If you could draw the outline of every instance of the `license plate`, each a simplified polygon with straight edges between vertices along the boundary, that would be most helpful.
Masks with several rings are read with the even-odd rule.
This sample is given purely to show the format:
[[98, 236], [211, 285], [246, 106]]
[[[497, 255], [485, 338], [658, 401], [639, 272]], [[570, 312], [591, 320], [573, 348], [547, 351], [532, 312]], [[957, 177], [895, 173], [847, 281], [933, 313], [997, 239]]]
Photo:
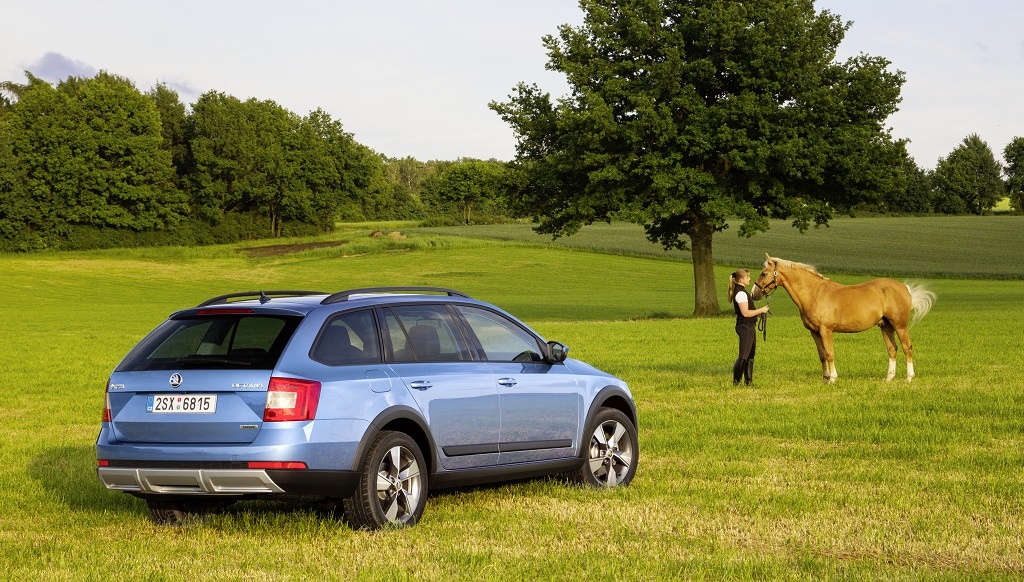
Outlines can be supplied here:
[[147, 405], [147, 413], [167, 414], [178, 413], [211, 414], [216, 412], [217, 400], [217, 394], [170, 394], [166, 395], [149, 395]]

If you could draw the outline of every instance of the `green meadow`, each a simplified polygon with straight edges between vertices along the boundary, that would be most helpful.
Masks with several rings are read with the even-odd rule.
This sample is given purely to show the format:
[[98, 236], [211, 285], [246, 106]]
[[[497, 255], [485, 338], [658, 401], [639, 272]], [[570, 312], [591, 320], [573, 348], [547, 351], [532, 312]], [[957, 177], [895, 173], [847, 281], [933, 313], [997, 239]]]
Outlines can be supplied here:
[[[717, 282], [724, 311], [726, 275], [738, 265], [757, 270], [764, 252], [817, 265], [824, 275], [847, 284], [882, 275], [923, 282], [939, 295], [932, 312], [912, 330], [917, 378], [912, 383], [883, 381], [888, 361], [879, 331], [836, 337], [837, 384], [823, 385], [815, 348], [784, 291], [772, 296], [767, 341], [758, 340], [754, 387], [732, 387], [730, 369], [737, 350], [732, 315], [694, 320], [692, 272], [685, 253], [667, 253], [643, 240], [641, 228], [629, 225], [598, 225], [553, 243], [522, 225], [426, 230], [403, 224], [349, 226], [320, 240], [264, 241], [219, 247], [148, 249], [0, 256], [4, 298], [0, 303], [0, 578], [14, 580], [513, 580], [818, 579], [1007, 580], [1024, 578], [1024, 355], [1020, 343], [1024, 216], [841, 219], [801, 236], [783, 223], [749, 240], [725, 232], [716, 238]], [[436, 285], [456, 288], [509, 309], [549, 339], [564, 341], [576, 356], [629, 381], [639, 408], [640, 453], [637, 477], [629, 488], [600, 492], [547, 479], [440, 492], [430, 496], [423, 521], [412, 529], [357, 533], [312, 505], [249, 501], [177, 528], [153, 525], [141, 500], [102, 489], [96, 480], [94, 450], [107, 376], [127, 350], [172, 311], [222, 293], [263, 288], [339, 289], [380, 285]], [[370, 238], [376, 228], [406, 236]], [[283, 243], [306, 247], [254, 249]]]

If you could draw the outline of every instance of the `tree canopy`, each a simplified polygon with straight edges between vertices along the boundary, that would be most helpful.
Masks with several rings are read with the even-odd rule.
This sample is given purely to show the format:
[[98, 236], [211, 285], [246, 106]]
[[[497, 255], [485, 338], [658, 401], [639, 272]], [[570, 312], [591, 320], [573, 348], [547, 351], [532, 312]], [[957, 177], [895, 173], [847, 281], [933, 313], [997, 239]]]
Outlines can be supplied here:
[[1003, 198], [1007, 189], [1002, 179], [1002, 167], [996, 160], [991, 148], [976, 134], [971, 134], [946, 157], [939, 160], [932, 178], [936, 209], [947, 214], [984, 214], [990, 212], [997, 202]]
[[3, 141], [10, 144], [0, 156], [9, 156], [7, 173], [20, 178], [1, 186], [0, 227], [28, 248], [52, 246], [68, 225], [91, 225], [140, 231], [174, 226], [187, 211], [186, 197], [173, 186], [174, 171], [169, 153], [161, 149], [161, 119], [152, 101], [140, 94], [128, 80], [102, 72], [92, 79], [71, 78], [55, 87], [30, 75], [28, 84], [17, 89], [17, 101], [4, 116]]
[[[242, 100], [213, 90], [201, 96], [189, 111], [173, 90], [161, 84], [142, 94], [126, 79], [102, 71], [93, 78], [71, 78], [54, 85], [28, 74], [27, 84], [0, 83], [0, 250], [19, 251], [47, 248], [77, 248], [130, 245], [146, 238], [169, 244], [230, 241], [243, 237], [322, 232], [343, 216], [350, 219], [403, 218], [418, 215], [420, 205], [411, 192], [399, 191], [388, 179], [388, 162], [344, 131], [342, 125], [319, 108], [303, 118], [268, 100]], [[168, 233], [163, 239], [152, 235], [161, 232]]]
[[514, 130], [517, 140], [516, 169], [527, 183], [522, 204], [543, 218], [538, 230], [558, 236], [572, 234], [586, 224], [623, 215], [643, 224], [649, 239], [670, 248], [691, 248], [696, 286], [695, 315], [713, 315], [720, 311], [714, 282], [712, 236], [726, 229], [731, 216], [743, 219], [738, 233], [748, 236], [768, 228], [768, 217], [791, 218], [798, 229], [825, 223], [834, 213], [860, 201], [874, 199], [900, 179], [906, 144], [893, 139], [884, 124], [899, 102], [904, 73], [890, 71], [887, 59], [862, 55], [836, 63], [836, 50], [849, 26], [829, 11], [816, 12], [812, 0], [582, 0], [583, 26], [564, 25], [543, 40], [549, 56], [548, 69], [565, 74], [572, 92], [555, 102], [535, 85], [519, 84], [507, 102], [490, 105]]
[[[361, 144], [322, 108], [300, 117], [271, 100], [241, 99], [213, 90], [188, 106], [164, 83], [142, 94], [126, 79], [107, 72], [52, 84], [26, 73], [27, 83], [0, 82], [0, 251], [223, 243], [249, 238], [320, 233], [339, 221], [428, 218], [434, 224], [494, 222], [510, 215], [540, 220], [539, 231], [565, 236], [596, 220], [630, 220], [645, 225], [648, 238], [669, 248], [690, 248], [694, 262], [697, 315], [718, 312], [711, 258], [713, 236], [738, 223], [738, 234], [748, 237], [768, 227], [768, 218], [789, 217], [800, 230], [825, 223], [836, 212], [987, 213], [1000, 193], [1000, 167], [980, 137], [967, 138], [934, 172], [922, 170], [882, 125], [899, 101], [902, 73], [889, 71], [886, 59], [863, 55], [835, 63], [835, 50], [849, 26], [827, 11], [816, 13], [811, 2], [783, 0], [732, 1], [586, 0], [584, 24], [545, 38], [551, 67], [570, 79], [571, 94], [555, 100], [534, 85], [520, 84], [507, 102], [490, 104], [517, 132], [517, 157], [512, 163], [464, 158], [452, 161], [386, 157]], [[1024, 138], [1017, 138], [1004, 150], [1006, 183], [1014, 208], [1023, 211]]]
[[445, 163], [440, 165], [438, 170], [423, 182], [423, 198], [425, 203], [439, 214], [453, 213], [458, 215], [460, 222], [467, 225], [473, 222], [475, 213], [485, 212], [490, 213], [501, 212], [496, 207], [503, 198], [505, 182], [506, 164], [494, 160], [463, 159], [452, 163]]
[[918, 214], [927, 214], [932, 212], [932, 186], [930, 173], [917, 165], [913, 158], [906, 156], [901, 165], [901, 180], [894, 184], [892, 190], [883, 194], [881, 203], [875, 207], [888, 212]]

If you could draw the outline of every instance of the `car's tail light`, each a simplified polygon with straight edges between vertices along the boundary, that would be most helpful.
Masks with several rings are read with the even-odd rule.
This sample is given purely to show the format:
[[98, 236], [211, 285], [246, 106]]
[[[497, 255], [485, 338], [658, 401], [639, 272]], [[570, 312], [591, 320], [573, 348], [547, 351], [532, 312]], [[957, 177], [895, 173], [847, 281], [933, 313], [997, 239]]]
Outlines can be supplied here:
[[105, 398], [103, 411], [102, 416], [102, 422], [111, 422], [112, 418], [109, 395], [109, 388], [110, 382], [108, 378], [105, 388]]
[[306, 469], [307, 467], [306, 463], [302, 462], [286, 461], [287, 462], [275, 461], [268, 461], [264, 462], [258, 461], [250, 461], [248, 464], [248, 469]]
[[110, 465], [110, 461], [105, 459], [98, 459], [97, 462], [97, 466], [100, 467], [107, 467]]
[[264, 418], [264, 422], [291, 421], [312, 420], [315, 416], [318, 404], [321, 386], [320, 382], [288, 378], [272, 377], [269, 384]]

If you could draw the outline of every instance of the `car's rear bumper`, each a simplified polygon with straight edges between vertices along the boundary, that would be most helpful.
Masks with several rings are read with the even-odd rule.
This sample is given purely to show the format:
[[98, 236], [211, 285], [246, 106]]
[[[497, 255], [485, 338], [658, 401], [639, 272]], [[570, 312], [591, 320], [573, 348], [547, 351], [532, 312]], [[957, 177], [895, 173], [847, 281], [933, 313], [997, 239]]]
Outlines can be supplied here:
[[305, 495], [347, 497], [354, 491], [358, 481], [358, 473], [350, 471], [328, 471], [280, 469], [249, 469], [177, 466], [173, 467], [153, 467], [110, 466], [97, 468], [99, 481], [108, 489], [148, 496], [155, 495], [172, 495], [176, 496], [207, 495], [241, 496], [248, 495]]
[[246, 469], [248, 462], [268, 462], [272, 461], [303, 462], [312, 470], [339, 471], [354, 470], [358, 448], [370, 427], [367, 421], [355, 419], [328, 419], [308, 422], [290, 422], [266, 423], [252, 442], [241, 443], [161, 442], [133, 442], [117, 440], [109, 422], [104, 422], [96, 441], [96, 458], [111, 462], [109, 466], [126, 467], [155, 467], [157, 462], [164, 468], [217, 468]]

